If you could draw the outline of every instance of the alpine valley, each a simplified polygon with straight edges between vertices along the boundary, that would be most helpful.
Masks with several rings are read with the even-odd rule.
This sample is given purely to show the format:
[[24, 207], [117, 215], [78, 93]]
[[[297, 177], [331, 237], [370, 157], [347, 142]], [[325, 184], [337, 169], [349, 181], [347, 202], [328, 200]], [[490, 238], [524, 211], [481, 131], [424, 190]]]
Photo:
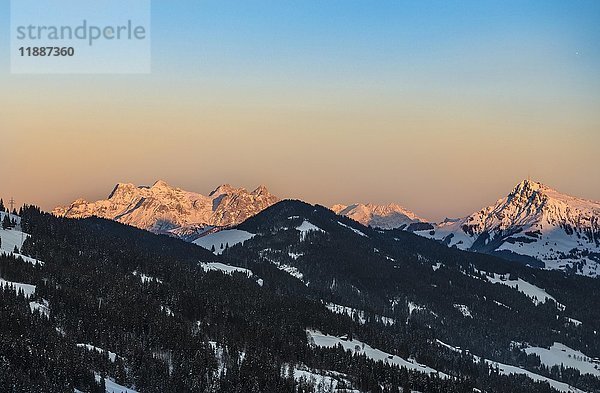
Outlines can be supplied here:
[[106, 200], [90, 203], [80, 200], [49, 213], [29, 205], [9, 213], [0, 200], [0, 392], [157, 392], [291, 392], [471, 393], [530, 392], [600, 392], [600, 281], [596, 273], [599, 251], [599, 204], [564, 195], [540, 183], [525, 180], [494, 205], [461, 219], [432, 224], [399, 205], [378, 206], [373, 204], [337, 205], [332, 209], [296, 200], [280, 200], [262, 186], [253, 191], [223, 185], [207, 196], [181, 190], [160, 181], [149, 187], [119, 184]]

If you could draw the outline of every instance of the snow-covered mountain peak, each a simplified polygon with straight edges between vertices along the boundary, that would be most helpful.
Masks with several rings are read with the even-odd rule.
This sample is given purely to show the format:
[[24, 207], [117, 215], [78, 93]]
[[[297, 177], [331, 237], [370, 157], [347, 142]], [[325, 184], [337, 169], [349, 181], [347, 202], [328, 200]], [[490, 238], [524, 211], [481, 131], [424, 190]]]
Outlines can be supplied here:
[[344, 215], [357, 221], [364, 225], [384, 229], [391, 229], [406, 226], [418, 222], [424, 222], [424, 220], [411, 211], [397, 204], [393, 203], [385, 205], [378, 205], [370, 203], [366, 204], [357, 203], [349, 206], [338, 204], [331, 207], [333, 211], [340, 215]]
[[600, 202], [591, 201], [563, 194], [544, 184], [526, 179], [515, 186], [509, 194], [495, 203], [461, 220], [439, 223], [433, 231], [421, 231], [421, 235], [441, 240], [450, 246], [466, 249], [510, 255], [516, 254], [531, 257], [543, 262], [547, 268], [559, 268], [576, 267], [581, 273], [600, 276]]
[[539, 182], [529, 179], [525, 179], [517, 184], [513, 189], [511, 194], [516, 193], [529, 193], [545, 189], [551, 189], [547, 186]]
[[600, 203], [570, 196], [559, 192], [541, 183], [525, 180], [517, 185], [506, 197], [497, 201], [495, 205], [490, 206], [468, 217], [465, 222], [470, 231], [479, 232], [493, 230], [506, 230], [514, 226], [534, 225], [542, 230], [544, 225], [551, 226], [593, 229], [600, 216]]
[[547, 186], [541, 183], [529, 180], [524, 180], [515, 187], [507, 197], [507, 201], [515, 205], [531, 204], [537, 206], [539, 206], [546, 202], [548, 198], [547, 192], [556, 192]]
[[159, 180], [151, 186], [138, 186], [128, 183], [118, 183], [107, 199], [90, 203], [80, 198], [68, 206], [55, 208], [53, 213], [60, 216], [79, 218], [94, 216], [115, 220], [133, 226], [159, 233], [184, 234], [186, 238], [208, 227], [225, 227], [239, 224], [251, 216], [276, 203], [279, 199], [268, 192], [267, 187], [261, 186], [251, 193], [243, 188], [236, 188], [227, 184], [220, 186], [208, 196], [183, 190], [169, 185], [166, 181]]

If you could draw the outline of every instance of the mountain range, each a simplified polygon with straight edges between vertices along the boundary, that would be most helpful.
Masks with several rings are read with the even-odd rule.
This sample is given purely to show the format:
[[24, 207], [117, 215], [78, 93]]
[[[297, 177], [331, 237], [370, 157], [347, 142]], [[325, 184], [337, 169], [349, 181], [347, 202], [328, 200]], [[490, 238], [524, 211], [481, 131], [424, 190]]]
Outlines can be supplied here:
[[[383, 230], [406, 230], [421, 236], [437, 240], [448, 246], [470, 251], [492, 254], [535, 267], [573, 271], [582, 275], [597, 276], [600, 271], [600, 203], [566, 195], [538, 182], [524, 179], [505, 198], [466, 217], [446, 220], [440, 223], [431, 223], [398, 204], [380, 205], [372, 204], [334, 205], [331, 209], [337, 214], [346, 216], [364, 225]], [[119, 183], [106, 200], [91, 202], [78, 200], [65, 207], [58, 207], [53, 211], [54, 215], [76, 218], [95, 216], [114, 220], [156, 233], [173, 235], [198, 244], [214, 244], [201, 241], [204, 235], [235, 226], [278, 202], [279, 198], [270, 193], [264, 185], [252, 191], [227, 185], [220, 186], [207, 196], [173, 187], [161, 180], [150, 187]]]
[[236, 225], [280, 200], [270, 193], [263, 185], [250, 192], [243, 188], [235, 188], [228, 184], [219, 186], [207, 196], [198, 193], [186, 191], [170, 185], [163, 181], [158, 181], [151, 186], [137, 186], [126, 183], [119, 183], [105, 200], [90, 202], [80, 199], [64, 207], [58, 207], [52, 211], [56, 215], [71, 218], [99, 217], [113, 220], [155, 233], [175, 235], [191, 242], [201, 234], [214, 228], [225, 227]]

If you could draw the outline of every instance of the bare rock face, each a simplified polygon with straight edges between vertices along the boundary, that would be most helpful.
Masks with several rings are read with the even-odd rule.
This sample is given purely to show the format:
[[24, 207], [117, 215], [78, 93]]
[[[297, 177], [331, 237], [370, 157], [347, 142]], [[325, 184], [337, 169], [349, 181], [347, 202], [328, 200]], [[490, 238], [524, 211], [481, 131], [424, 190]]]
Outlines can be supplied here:
[[165, 233], [192, 240], [194, 235], [216, 227], [226, 227], [236, 225], [279, 201], [277, 197], [271, 194], [264, 185], [250, 192], [243, 188], [236, 188], [226, 184], [218, 187], [207, 196], [198, 193], [190, 192], [171, 186], [163, 181], [157, 181], [152, 187], [118, 183], [107, 199], [94, 202], [89, 202], [80, 199], [65, 207], [58, 207], [52, 212], [56, 215], [74, 218], [82, 218], [94, 216], [113, 220], [157, 233]]

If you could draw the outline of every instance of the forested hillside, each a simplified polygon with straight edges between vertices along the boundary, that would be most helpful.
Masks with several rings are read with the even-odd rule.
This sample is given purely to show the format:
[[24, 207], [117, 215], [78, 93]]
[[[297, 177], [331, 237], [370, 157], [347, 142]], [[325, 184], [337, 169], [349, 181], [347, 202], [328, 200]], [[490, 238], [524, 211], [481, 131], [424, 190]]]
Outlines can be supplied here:
[[[125, 390], [141, 392], [408, 392], [472, 392], [474, 388], [490, 392], [551, 392], [553, 387], [566, 392], [570, 383], [585, 391], [600, 391], [599, 379], [576, 368], [546, 367], [536, 354], [527, 355], [527, 348], [549, 347], [556, 341], [594, 357], [600, 353], [596, 330], [600, 330], [597, 306], [591, 301], [599, 295], [599, 284], [591, 279], [506, 265], [491, 257], [448, 249], [436, 243], [404, 232], [375, 231], [338, 216], [328, 210], [289, 200], [268, 209], [237, 228], [255, 235], [241, 244], [225, 244], [220, 256], [189, 243], [97, 218], [79, 219], [56, 218], [33, 207], [23, 208], [19, 225], [0, 233], [2, 239], [12, 230], [28, 234], [21, 249], [0, 255], [0, 392], [96, 392]], [[507, 285], [490, 282], [495, 272], [545, 290], [553, 299], [536, 300]], [[502, 371], [505, 364], [530, 369], [534, 379]]]

